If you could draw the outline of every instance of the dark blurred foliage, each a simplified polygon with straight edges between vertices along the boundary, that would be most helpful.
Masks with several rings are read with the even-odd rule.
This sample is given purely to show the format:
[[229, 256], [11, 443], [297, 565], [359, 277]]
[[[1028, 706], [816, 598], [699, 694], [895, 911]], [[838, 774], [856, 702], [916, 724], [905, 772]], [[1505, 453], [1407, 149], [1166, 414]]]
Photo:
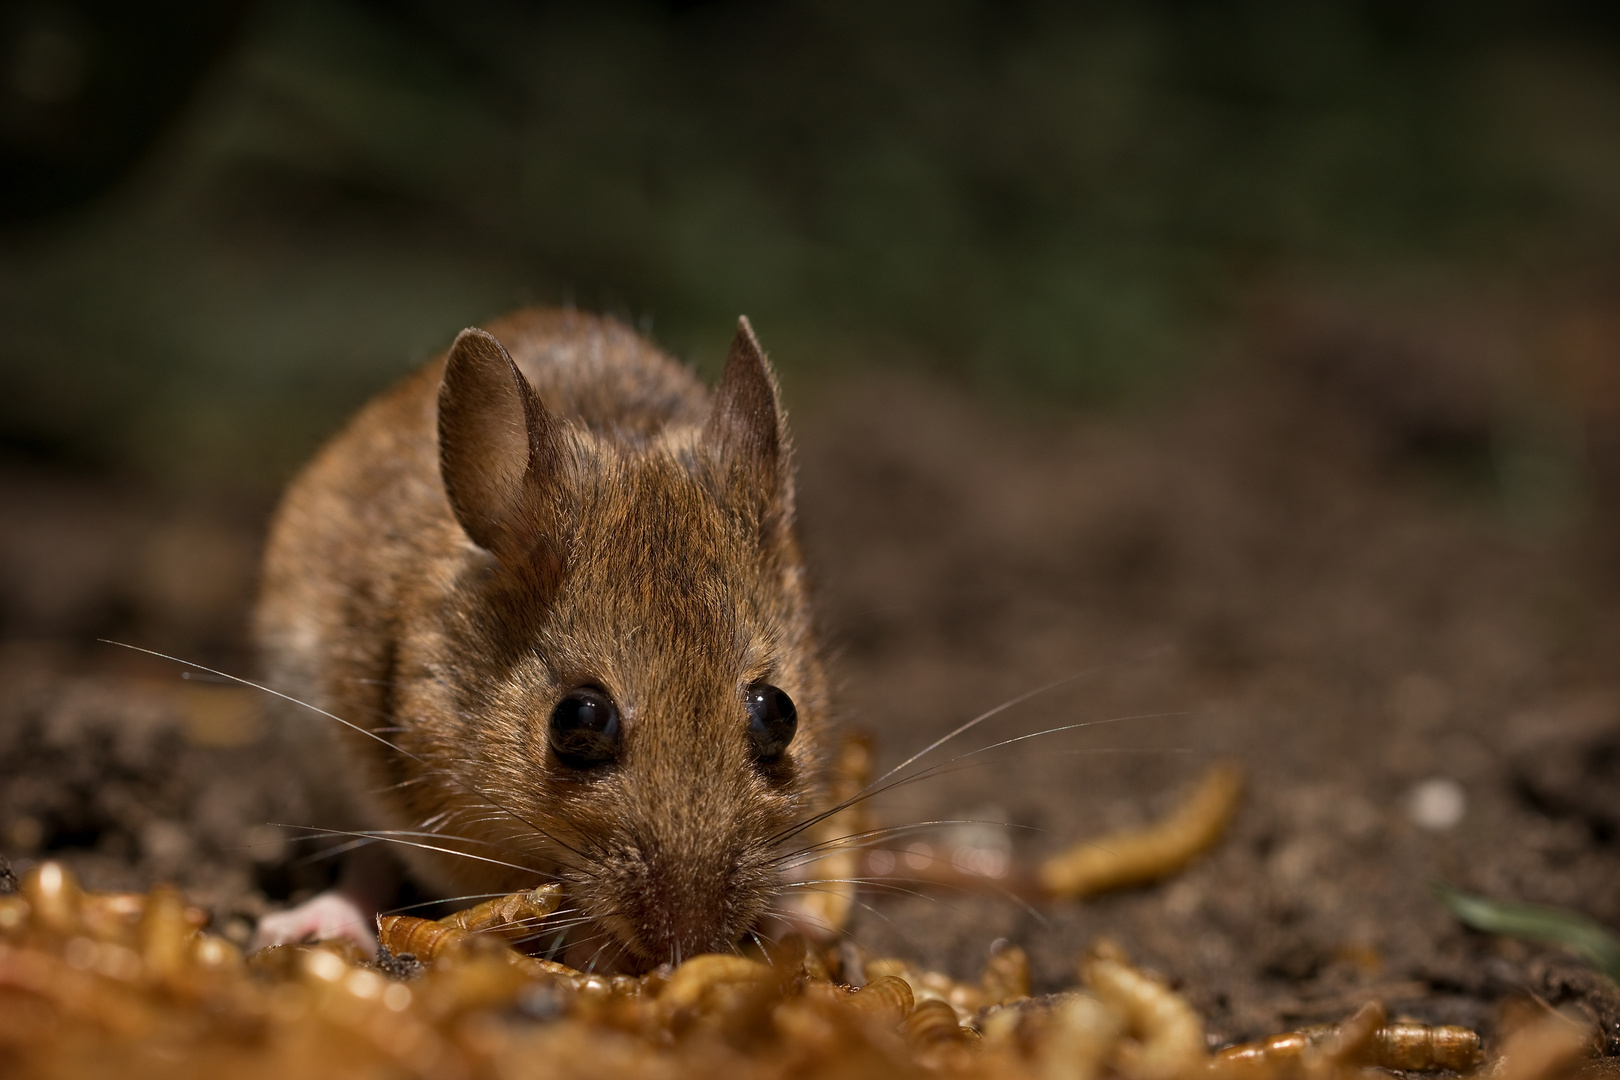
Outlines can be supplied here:
[[0, 439], [16, 451], [187, 483], [271, 484], [352, 406], [467, 325], [523, 301], [567, 301], [620, 313], [710, 371], [739, 312], [749, 313], [791, 381], [839, 363], [925, 365], [1039, 401], [1115, 400], [1171, 384], [1206, 361], [1249, 346], [1242, 330], [1281, 293], [1467, 294], [1607, 280], [1620, 244], [1620, 14], [1600, 3], [1197, 2], [1129, 3], [529, 3], [494, 0], [267, 0], [250, 4], [36, 2], [7, 4], [0, 28], [0, 214], [8, 223], [0, 253]]
[[5, 45], [5, 82], [0, 84], [0, 118], [5, 138], [0, 144], [0, 215], [9, 222], [70, 210], [95, 195], [127, 171], [177, 113], [229, 39], [244, 5], [203, 1], [145, 5], [103, 0], [79, 5], [13, 3], [0, 12], [0, 39]]

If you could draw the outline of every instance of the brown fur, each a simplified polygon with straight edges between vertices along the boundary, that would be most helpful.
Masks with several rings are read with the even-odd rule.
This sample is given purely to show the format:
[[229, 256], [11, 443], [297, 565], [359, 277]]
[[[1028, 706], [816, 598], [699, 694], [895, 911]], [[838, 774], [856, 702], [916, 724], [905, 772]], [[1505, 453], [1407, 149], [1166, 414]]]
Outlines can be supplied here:
[[[440, 834], [427, 843], [528, 869], [400, 846], [417, 877], [446, 896], [517, 890], [558, 875], [576, 912], [591, 917], [580, 938], [608, 935], [640, 966], [731, 946], [762, 918], [779, 882], [770, 837], [813, 812], [824, 798], [831, 742], [825, 678], [809, 617], [800, 552], [794, 535], [791, 452], [772, 374], [744, 321], [712, 401], [691, 373], [619, 323], [570, 311], [522, 311], [458, 338], [455, 347], [364, 408], [290, 487], [271, 529], [256, 627], [273, 686], [387, 738], [397, 750], [316, 716], [303, 715], [304, 745], [334, 827], [415, 830]], [[557, 700], [582, 683], [607, 689], [621, 710], [625, 746], [618, 764], [581, 773], [563, 766], [548, 747], [548, 721]], [[798, 705], [799, 730], [781, 764], [762, 770], [749, 751], [743, 689], [761, 678], [784, 689]]]

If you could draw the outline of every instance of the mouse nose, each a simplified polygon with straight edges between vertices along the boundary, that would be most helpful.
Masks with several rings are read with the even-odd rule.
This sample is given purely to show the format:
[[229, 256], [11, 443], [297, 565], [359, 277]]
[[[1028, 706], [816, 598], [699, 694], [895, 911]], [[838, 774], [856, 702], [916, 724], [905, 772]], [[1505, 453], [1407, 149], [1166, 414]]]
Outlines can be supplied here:
[[689, 862], [678, 865], [653, 863], [635, 903], [639, 950], [655, 962], [677, 963], [701, 953], [730, 952], [743, 931], [734, 925], [735, 899], [728, 869], [723, 866], [698, 866]]

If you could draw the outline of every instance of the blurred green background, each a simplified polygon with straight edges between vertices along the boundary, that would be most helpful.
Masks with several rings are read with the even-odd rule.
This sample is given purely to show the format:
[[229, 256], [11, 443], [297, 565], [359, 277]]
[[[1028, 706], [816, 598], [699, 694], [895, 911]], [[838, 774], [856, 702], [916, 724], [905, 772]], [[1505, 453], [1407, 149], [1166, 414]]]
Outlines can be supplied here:
[[[1619, 334], [1599, 328], [1620, 252], [1620, 10], [1598, 3], [1356, 3], [1345, 0], [1122, 3], [520, 3], [503, 0], [277, 0], [237, 3], [8, 2], [0, 19], [0, 375], [0, 442], [9, 455], [112, 472], [179, 489], [271, 488], [357, 403], [472, 324], [522, 302], [569, 302], [622, 315], [711, 372], [739, 312], [750, 314], [791, 385], [860, 364], [932, 369], [1014, 402], [1115, 404], [1153, 397], [1258, 348], [1293, 297], [1357, 297], [1350, 311], [1448, 308], [1455, 324], [1492, 338], [1506, 296], [1540, 311], [1521, 358], [1574, 325], [1576, 367], [1604, 369]], [[1604, 378], [1576, 373], [1575, 394]]]

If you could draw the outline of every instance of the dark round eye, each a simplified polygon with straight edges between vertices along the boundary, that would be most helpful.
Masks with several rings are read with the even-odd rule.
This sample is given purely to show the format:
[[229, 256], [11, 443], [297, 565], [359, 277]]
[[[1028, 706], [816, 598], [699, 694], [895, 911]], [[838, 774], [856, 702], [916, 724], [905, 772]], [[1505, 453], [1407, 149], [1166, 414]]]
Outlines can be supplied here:
[[758, 682], [748, 689], [745, 700], [749, 721], [749, 735], [757, 761], [768, 762], [779, 758], [793, 739], [797, 724], [796, 707], [787, 693], [772, 685]]
[[564, 764], [574, 768], [585, 769], [614, 760], [618, 753], [621, 731], [618, 710], [606, 693], [594, 687], [582, 687], [571, 691], [556, 705], [550, 720], [549, 731], [552, 748]]

